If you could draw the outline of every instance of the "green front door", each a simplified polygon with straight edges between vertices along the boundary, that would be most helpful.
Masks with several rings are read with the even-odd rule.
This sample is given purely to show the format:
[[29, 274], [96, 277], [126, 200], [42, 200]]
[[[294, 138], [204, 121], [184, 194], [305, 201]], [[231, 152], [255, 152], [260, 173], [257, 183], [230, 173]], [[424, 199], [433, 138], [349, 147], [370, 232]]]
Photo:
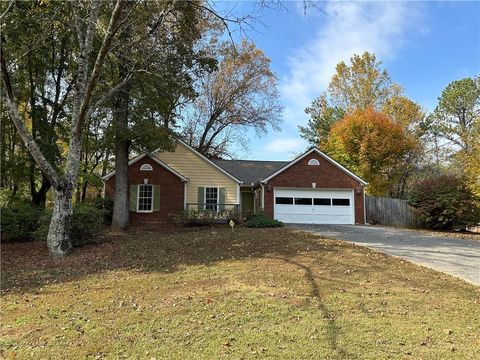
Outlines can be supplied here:
[[254, 193], [252, 192], [241, 192], [241, 200], [242, 216], [245, 217], [249, 214], [253, 213], [254, 211]]

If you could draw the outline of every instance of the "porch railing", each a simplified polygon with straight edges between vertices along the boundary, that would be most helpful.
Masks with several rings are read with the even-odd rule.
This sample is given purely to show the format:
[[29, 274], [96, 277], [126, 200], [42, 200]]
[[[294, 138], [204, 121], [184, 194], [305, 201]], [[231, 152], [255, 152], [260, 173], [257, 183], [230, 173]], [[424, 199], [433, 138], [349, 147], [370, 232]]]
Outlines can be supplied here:
[[234, 204], [226, 203], [222, 204], [200, 203], [186, 203], [186, 210], [210, 211], [215, 212], [230, 211], [239, 212], [240, 210], [240, 205], [238, 204]]
[[230, 219], [234, 219], [241, 220], [240, 209], [240, 204], [227, 204], [229, 203], [221, 204], [193, 203], [187, 203], [185, 210], [187, 214], [187, 217], [191, 217], [206, 222], [220, 222], [220, 223], [228, 221]]

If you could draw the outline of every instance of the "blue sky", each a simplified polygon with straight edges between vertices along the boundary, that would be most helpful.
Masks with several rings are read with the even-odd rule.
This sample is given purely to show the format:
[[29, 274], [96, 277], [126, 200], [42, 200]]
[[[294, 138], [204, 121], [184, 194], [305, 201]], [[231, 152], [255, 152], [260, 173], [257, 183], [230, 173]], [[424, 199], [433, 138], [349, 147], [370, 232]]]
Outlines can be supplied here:
[[[323, 10], [309, 9], [304, 16], [303, 2], [284, 2], [287, 9], [264, 9], [259, 17], [262, 23], [246, 33], [271, 59], [271, 67], [278, 77], [282, 104], [285, 108], [280, 132], [270, 130], [267, 135], [259, 138], [253, 132], [248, 134], [250, 141], [249, 151], [238, 150], [237, 157], [264, 160], [286, 160], [303, 151], [307, 146], [298, 134], [297, 127], [306, 123], [308, 119], [303, 110], [317, 96], [325, 90], [337, 64], [341, 60], [348, 61], [352, 53], [373, 52], [389, 72], [393, 81], [401, 85], [408, 97], [417, 102], [427, 111], [433, 110], [439, 94], [450, 81], [480, 74], [480, 2], [349, 2], [343, 1], [316, 3]], [[243, 2], [231, 9], [236, 13], [251, 12], [256, 6], [254, 2]]]

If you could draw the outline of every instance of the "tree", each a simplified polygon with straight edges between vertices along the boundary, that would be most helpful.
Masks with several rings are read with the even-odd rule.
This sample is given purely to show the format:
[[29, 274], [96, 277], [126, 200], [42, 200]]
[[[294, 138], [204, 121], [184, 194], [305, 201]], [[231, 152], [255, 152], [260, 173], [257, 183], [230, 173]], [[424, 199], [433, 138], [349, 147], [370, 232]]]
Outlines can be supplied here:
[[478, 140], [479, 134], [474, 125], [480, 116], [480, 77], [475, 78], [467, 78], [451, 82], [443, 91], [439, 98], [439, 102], [432, 116], [434, 125], [439, 134], [459, 148], [468, 151], [474, 142]]
[[365, 109], [371, 107], [379, 111], [389, 97], [393, 94], [400, 91], [398, 85], [393, 84], [387, 70], [379, 68], [382, 63], [376, 60], [376, 55], [365, 52], [361, 55], [352, 55], [349, 66], [342, 61], [337, 64], [335, 74], [333, 75], [328, 88], [328, 92], [333, 104], [338, 107], [348, 111], [358, 109]]
[[311, 106], [304, 110], [310, 117], [307, 127], [299, 126], [301, 136], [313, 145], [317, 145], [327, 138], [332, 125], [339, 120], [348, 112], [369, 107], [373, 107], [377, 111], [381, 111], [394, 121], [420, 136], [423, 134], [425, 115], [419, 105], [402, 94], [402, 89], [391, 81], [387, 70], [381, 69], [381, 62], [377, 62], [375, 55], [366, 52], [362, 55], [352, 55], [350, 67], [342, 61], [336, 67], [336, 72], [332, 77], [328, 90], [312, 102]]
[[281, 107], [278, 101], [277, 80], [275, 75], [270, 68], [270, 61], [260, 49], [252, 43], [244, 39], [238, 48], [224, 43], [220, 49], [221, 56], [218, 62], [218, 69], [205, 75], [200, 81], [198, 89], [199, 96], [195, 100], [192, 107], [188, 109], [188, 118], [185, 122], [182, 133], [187, 142], [203, 154], [210, 157], [220, 157], [229, 155], [230, 147], [235, 139], [241, 141], [242, 136], [247, 129], [255, 129], [259, 135], [264, 133], [269, 126], [276, 128], [280, 120]]
[[305, 113], [311, 116], [306, 126], [299, 126], [300, 135], [313, 146], [318, 146], [327, 139], [332, 126], [338, 121], [342, 119], [345, 114], [343, 109], [329, 105], [327, 94], [324, 93], [314, 100], [310, 106], [305, 109]]
[[454, 145], [449, 150], [448, 158], [457, 171], [465, 176], [467, 183], [475, 194], [480, 194], [480, 178], [478, 174], [480, 173], [480, 77], [469, 78], [453, 81], [443, 90], [436, 108], [430, 117], [430, 135], [444, 140], [449, 145]]
[[[72, 246], [70, 235], [70, 229], [72, 217], [72, 199], [74, 187], [77, 183], [82, 143], [82, 137], [90, 109], [93, 96], [99, 80], [106, 57], [119, 30], [122, 23], [122, 10], [125, 5], [125, 1], [118, 0], [110, 11], [110, 3], [103, 3], [109, 10], [104, 14], [101, 10], [101, 1], [95, 0], [87, 3], [73, 2], [67, 7], [59, 3], [36, 4], [36, 11], [40, 13], [53, 9], [53, 16], [49, 17], [43, 32], [32, 39], [32, 44], [45, 42], [45, 33], [52, 34], [54, 39], [59, 39], [66, 26], [64, 22], [60, 21], [54, 14], [62, 14], [75, 28], [75, 38], [78, 43], [72, 55], [76, 60], [77, 65], [72, 73], [71, 83], [73, 84], [72, 109], [69, 129], [67, 135], [69, 139], [63, 169], [55, 169], [42, 150], [32, 135], [19, 111], [18, 99], [11, 80], [21, 58], [14, 58], [15, 50], [15, 44], [2, 44], [1, 52], [2, 100], [4, 105], [22, 140], [38, 166], [47, 178], [54, 190], [54, 206], [47, 239], [48, 248], [52, 254], [58, 256], [64, 256], [71, 250]], [[93, 46], [100, 15], [107, 16], [107, 26], [104, 30], [97, 46]], [[6, 22], [8, 16], [1, 19]]]
[[359, 109], [349, 113], [332, 127], [330, 135], [323, 148], [334, 159], [358, 174], [369, 183], [367, 190], [371, 195], [383, 195], [388, 194], [393, 197], [405, 197], [405, 184], [404, 177], [409, 174], [415, 169], [415, 161], [420, 145], [416, 138], [402, 126], [397, 124], [385, 115], [375, 111], [372, 107], [364, 110]]
[[[187, 99], [192, 99], [194, 95], [193, 84], [194, 75], [200, 75], [206, 69], [210, 69], [213, 63], [198, 43], [203, 33], [209, 26], [204, 10], [197, 2], [149, 2], [138, 16], [140, 20], [128, 27], [121, 35], [122, 43], [126, 45], [120, 47], [113, 53], [115, 67], [113, 71], [119, 80], [128, 79], [121, 91], [117, 92], [115, 100], [111, 105], [115, 136], [115, 194], [112, 227], [121, 229], [126, 227], [129, 221], [128, 170], [129, 151], [132, 146], [138, 151], [173, 150], [173, 138], [178, 106]], [[144, 38], [138, 39], [138, 34], [146, 34]], [[152, 18], [151, 13], [159, 15]]]
[[[36, 11], [38, 7], [34, 2], [19, 2], [10, 8], [11, 13], [8, 18], [9, 24], [2, 29], [2, 39], [4, 46], [8, 48], [10, 56], [23, 58], [15, 70], [15, 76], [12, 81], [21, 114], [31, 130], [32, 136], [49, 162], [55, 167], [60, 157], [60, 149], [57, 143], [62, 140], [62, 133], [58, 128], [68, 117], [67, 104], [68, 96], [72, 89], [71, 83], [65, 82], [65, 74], [69, 72], [69, 65], [73, 44], [71, 40], [73, 34], [70, 28], [66, 27], [60, 37], [55, 39], [55, 31], [44, 35], [43, 41], [35, 44], [35, 51], [26, 50], [32, 45], [31, 37], [24, 36], [25, 32], [38, 33], [44, 32], [46, 28], [54, 29], [55, 23], [49, 20], [52, 16], [57, 16], [57, 23], [66, 21], [66, 13], [55, 13], [55, 7], [45, 6], [43, 12]], [[41, 173], [33, 158], [22, 148], [21, 153], [25, 153], [24, 177], [15, 179], [19, 182], [27, 180], [33, 205], [45, 206], [46, 195], [51, 186], [47, 176]]]
[[419, 104], [400, 94], [395, 94], [388, 98], [387, 98], [380, 111], [391, 118], [394, 122], [407, 128], [413, 131], [417, 130], [425, 118], [425, 114]]

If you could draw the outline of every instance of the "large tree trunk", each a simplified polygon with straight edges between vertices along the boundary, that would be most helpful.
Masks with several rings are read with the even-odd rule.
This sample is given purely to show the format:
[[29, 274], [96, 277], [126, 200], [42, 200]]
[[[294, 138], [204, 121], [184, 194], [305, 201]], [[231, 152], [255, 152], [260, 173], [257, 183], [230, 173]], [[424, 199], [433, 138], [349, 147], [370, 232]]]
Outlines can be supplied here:
[[[107, 54], [111, 47], [112, 42], [118, 30], [125, 1], [118, 0], [111, 15], [107, 30], [97, 54], [94, 66], [89, 76], [88, 73], [88, 66], [93, 47], [93, 41], [97, 23], [97, 19], [100, 7], [100, 1], [96, 0], [91, 3], [90, 13], [87, 19], [83, 19], [78, 12], [78, 3], [72, 2], [74, 20], [79, 42], [80, 52], [77, 60], [78, 64], [75, 88], [75, 97], [69, 146], [64, 174], [59, 174], [45, 156], [27, 128], [22, 116], [19, 112], [15, 99], [2, 48], [0, 46], [0, 57], [2, 81], [5, 91], [2, 92], [2, 101], [26, 147], [43, 173], [48, 179], [54, 190], [54, 208], [47, 238], [48, 247], [51, 253], [56, 256], [63, 256], [69, 253], [72, 247], [70, 235], [72, 216], [72, 199], [74, 186], [77, 182], [81, 150], [83, 129], [87, 118], [93, 94], [99, 80], [101, 71]], [[85, 27], [81, 22], [85, 21]]]
[[72, 191], [69, 187], [59, 190], [54, 189], [54, 206], [47, 239], [47, 243], [50, 253], [55, 256], [65, 256], [72, 250], [72, 243], [70, 238], [70, 234], [72, 219], [73, 208], [72, 207]]
[[120, 91], [116, 100], [113, 119], [114, 123], [115, 133], [115, 187], [114, 204], [112, 220], [112, 228], [117, 229], [123, 229], [129, 225], [129, 218], [128, 165], [129, 139], [127, 138], [128, 122], [128, 112], [129, 90], [125, 89], [124, 91]]
[[[128, 84], [117, 92], [114, 107], [113, 121], [115, 141], [115, 185], [114, 204], [111, 225], [113, 229], [123, 229], [127, 227], [129, 223], [129, 192], [128, 169], [128, 160], [130, 140], [128, 134], [128, 111], [130, 96], [130, 84]], [[129, 56], [123, 48], [118, 55], [119, 61], [119, 78], [123, 79], [127, 77], [129, 72], [128, 65]], [[121, 32], [119, 40], [126, 43], [130, 40], [130, 27], [127, 27], [122, 34]], [[123, 11], [127, 14], [132, 4], [129, 2]]]

